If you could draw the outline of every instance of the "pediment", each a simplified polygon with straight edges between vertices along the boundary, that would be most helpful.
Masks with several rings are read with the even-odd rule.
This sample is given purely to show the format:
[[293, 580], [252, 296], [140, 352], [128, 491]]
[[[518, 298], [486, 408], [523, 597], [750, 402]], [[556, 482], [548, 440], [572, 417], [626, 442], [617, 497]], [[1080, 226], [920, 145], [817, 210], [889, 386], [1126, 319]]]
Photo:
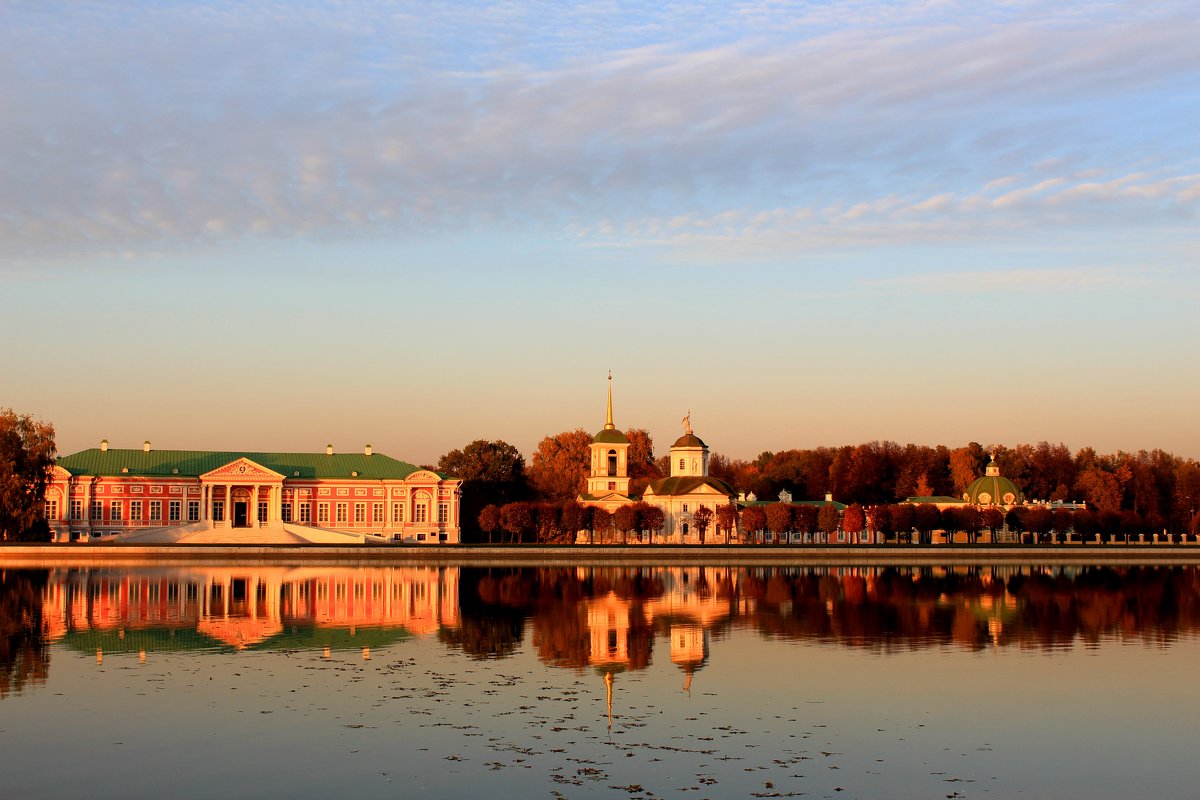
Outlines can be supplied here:
[[285, 476], [267, 468], [247, 458], [242, 457], [211, 471], [200, 475], [201, 479], [230, 479], [240, 481], [248, 480], [271, 481], [282, 480]]
[[418, 470], [406, 476], [405, 481], [411, 483], [419, 483], [438, 482], [442, 479], [436, 474], [427, 470]]
[[64, 468], [55, 464], [52, 469], [51, 474], [51, 480], [66, 479], [72, 477], [72, 473]]

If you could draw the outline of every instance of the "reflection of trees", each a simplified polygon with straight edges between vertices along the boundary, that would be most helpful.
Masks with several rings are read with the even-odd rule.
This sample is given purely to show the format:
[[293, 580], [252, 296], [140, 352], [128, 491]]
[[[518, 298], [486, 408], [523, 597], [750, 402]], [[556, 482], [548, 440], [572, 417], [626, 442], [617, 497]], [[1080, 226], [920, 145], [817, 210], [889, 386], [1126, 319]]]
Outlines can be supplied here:
[[28, 684], [37, 685], [45, 682], [49, 667], [49, 655], [45, 635], [42, 611], [44, 590], [47, 582], [48, 570], [0, 570], [0, 699], [12, 692], [21, 692]]

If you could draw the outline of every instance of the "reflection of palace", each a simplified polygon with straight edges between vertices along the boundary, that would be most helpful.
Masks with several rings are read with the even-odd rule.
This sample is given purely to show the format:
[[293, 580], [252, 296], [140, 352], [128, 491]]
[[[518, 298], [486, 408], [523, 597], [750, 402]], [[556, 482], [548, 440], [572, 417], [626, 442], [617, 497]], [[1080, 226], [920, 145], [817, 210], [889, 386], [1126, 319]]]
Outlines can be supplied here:
[[59, 458], [46, 494], [46, 514], [56, 541], [106, 537], [142, 543], [354, 543], [368, 540], [449, 543], [459, 542], [459, 480], [375, 453], [368, 444], [361, 453], [334, 453], [330, 444], [324, 453], [270, 453], [154, 450], [147, 440], [141, 450], [109, 448], [106, 439], [98, 447]]
[[458, 624], [458, 568], [434, 567], [390, 568], [222, 567], [122, 572], [61, 570], [52, 572], [46, 591], [44, 613], [50, 637], [103, 658], [103, 653], [207, 648], [272, 649], [288, 647], [368, 650], [411, 635], [427, 635]]

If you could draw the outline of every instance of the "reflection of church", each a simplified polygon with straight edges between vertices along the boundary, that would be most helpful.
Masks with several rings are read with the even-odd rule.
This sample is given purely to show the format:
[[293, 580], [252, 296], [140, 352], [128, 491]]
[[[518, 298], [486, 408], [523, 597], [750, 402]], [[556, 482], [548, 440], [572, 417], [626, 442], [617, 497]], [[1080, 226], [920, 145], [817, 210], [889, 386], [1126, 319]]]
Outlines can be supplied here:
[[98, 570], [52, 572], [43, 611], [51, 637], [79, 650], [98, 654], [136, 652], [141, 656], [162, 650], [317, 648], [325, 651], [355, 649], [369, 657], [370, 650], [412, 635], [430, 635], [445, 627], [458, 627], [458, 567], [307, 568], [218, 566], [210, 568], [143, 570], [118, 573]]
[[[674, 442], [669, 452], [670, 476], [651, 482], [640, 500], [663, 510], [664, 524], [660, 532], [651, 532], [652, 542], [671, 543], [722, 543], [722, 538], [717, 532], [718, 524], [717, 509], [736, 502], [737, 493], [727, 482], [709, 475], [709, 447], [692, 431], [690, 411], [683, 419], [684, 434]], [[579, 501], [611, 512], [638, 499], [630, 496], [629, 455], [630, 441], [613, 423], [612, 387], [609, 375], [606, 424], [594, 437], [590, 449], [590, 465], [586, 492], [580, 495]], [[711, 512], [708, 522], [697, 527], [695, 514], [701, 507]]]

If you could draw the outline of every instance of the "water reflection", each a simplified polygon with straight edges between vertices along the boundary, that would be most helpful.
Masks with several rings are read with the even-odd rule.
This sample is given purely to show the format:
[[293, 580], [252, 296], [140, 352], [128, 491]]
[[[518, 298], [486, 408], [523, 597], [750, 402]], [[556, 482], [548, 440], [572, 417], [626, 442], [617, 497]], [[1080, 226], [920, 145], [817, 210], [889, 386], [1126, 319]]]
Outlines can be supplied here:
[[0, 569], [0, 699], [12, 692], [20, 692], [27, 686], [44, 684], [49, 670], [49, 657], [43, 620], [43, 597], [47, 574], [45, 570], [25, 570], [21, 571]]
[[379, 567], [345, 568], [198, 566], [189, 568], [9, 570], [0, 574], [0, 696], [46, 680], [49, 641], [96, 659], [134, 654], [140, 661], [162, 651], [321, 650], [324, 654], [357, 649], [365, 660], [381, 648], [412, 637], [430, 637], [476, 660], [503, 659], [518, 653], [527, 635], [537, 658], [546, 665], [606, 676], [647, 669], [657, 647], [680, 671], [684, 690], [710, 659], [710, 642], [740, 627], [770, 639], [809, 641], [883, 653], [932, 647], [1056, 650], [1080, 643], [1092, 647], [1108, 638], [1165, 646], [1181, 635], [1200, 631], [1200, 572], [1191, 567], [1043, 568], [1034, 566], [871, 568], [531, 568]]

